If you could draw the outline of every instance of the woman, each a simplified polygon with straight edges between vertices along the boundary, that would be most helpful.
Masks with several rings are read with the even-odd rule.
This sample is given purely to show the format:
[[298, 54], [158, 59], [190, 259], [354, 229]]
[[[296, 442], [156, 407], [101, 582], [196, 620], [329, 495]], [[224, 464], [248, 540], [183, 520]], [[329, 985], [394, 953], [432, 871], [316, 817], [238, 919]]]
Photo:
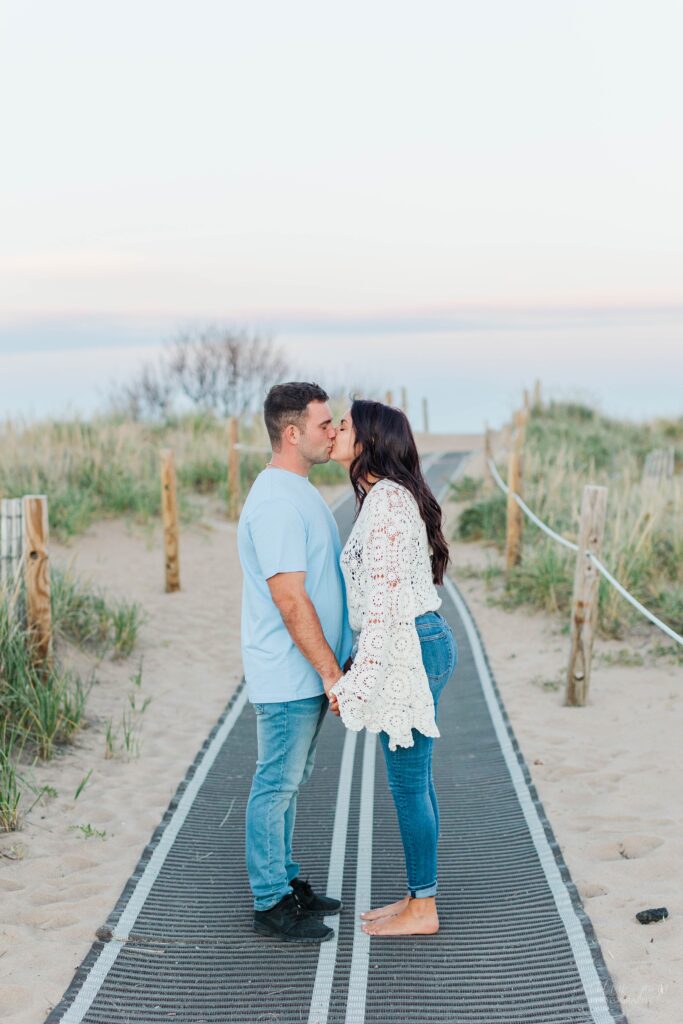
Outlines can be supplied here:
[[355, 400], [341, 421], [330, 457], [348, 469], [358, 504], [358, 515], [340, 558], [347, 590], [350, 625], [358, 635], [352, 666], [331, 690], [330, 707], [350, 729], [379, 733], [403, 842], [408, 880], [408, 894], [395, 903], [363, 914], [363, 930], [372, 935], [409, 935], [437, 933], [439, 926], [436, 906], [439, 811], [432, 775], [432, 739], [439, 736], [435, 715], [439, 697], [458, 660], [452, 629], [437, 611], [441, 603], [434, 584], [441, 584], [450, 555], [441, 528], [442, 512], [423, 477], [411, 428], [404, 413], [378, 402]]

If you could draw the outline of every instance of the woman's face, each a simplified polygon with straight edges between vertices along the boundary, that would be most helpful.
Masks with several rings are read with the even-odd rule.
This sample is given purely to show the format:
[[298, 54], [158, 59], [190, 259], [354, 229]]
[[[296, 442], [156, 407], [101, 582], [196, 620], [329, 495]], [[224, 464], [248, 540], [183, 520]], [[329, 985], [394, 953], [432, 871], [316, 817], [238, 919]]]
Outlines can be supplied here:
[[356, 448], [356, 437], [351, 416], [350, 408], [344, 414], [337, 429], [336, 435], [330, 457], [334, 461], [348, 468], [355, 457], [357, 453]]

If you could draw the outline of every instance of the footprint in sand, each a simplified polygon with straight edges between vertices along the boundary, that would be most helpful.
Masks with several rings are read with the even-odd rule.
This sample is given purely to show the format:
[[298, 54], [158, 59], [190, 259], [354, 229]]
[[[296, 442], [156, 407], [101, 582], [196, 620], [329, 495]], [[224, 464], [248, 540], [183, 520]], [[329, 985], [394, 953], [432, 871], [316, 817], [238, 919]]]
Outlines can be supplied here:
[[577, 884], [577, 888], [582, 899], [583, 900], [591, 899], [603, 895], [607, 894], [609, 890], [603, 885], [595, 883], [585, 883], [583, 884]]
[[64, 874], [74, 871], [83, 871], [98, 865], [98, 861], [82, 856], [69, 854], [61, 858], [61, 866], [67, 869]]
[[627, 837], [620, 841], [595, 846], [592, 851], [596, 859], [607, 861], [624, 859], [625, 860], [635, 859], [645, 856], [662, 845], [664, 841], [660, 837], [636, 835]]
[[3, 985], [0, 989], [0, 1011], [7, 1013], [13, 1012], [31, 1006], [33, 1001], [31, 990], [19, 986], [11, 985]]
[[23, 890], [26, 887], [22, 884], [9, 879], [0, 879], [0, 891], [9, 892], [15, 892]]

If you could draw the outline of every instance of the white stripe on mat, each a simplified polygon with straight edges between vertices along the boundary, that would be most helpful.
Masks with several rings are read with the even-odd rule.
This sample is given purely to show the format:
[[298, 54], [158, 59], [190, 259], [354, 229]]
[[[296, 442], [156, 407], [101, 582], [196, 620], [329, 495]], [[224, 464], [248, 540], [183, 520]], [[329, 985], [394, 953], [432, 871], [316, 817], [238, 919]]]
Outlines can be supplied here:
[[[329, 896], [340, 900], [342, 891], [351, 789], [357, 737], [358, 733], [347, 730], [344, 742], [338, 788], [326, 892]], [[325, 917], [325, 924], [331, 927], [336, 927], [334, 938], [321, 944], [308, 1019], [308, 1024], [322, 1024], [327, 1020], [337, 952], [339, 916]]]
[[362, 930], [360, 913], [370, 908], [371, 894], [373, 825], [376, 747], [377, 735], [366, 731], [363, 758], [360, 804], [355, 895], [355, 914], [353, 943], [345, 1020], [346, 1024], [363, 1024], [365, 1016], [370, 944], [370, 936]]
[[608, 1007], [604, 991], [582, 926], [561, 875], [516, 755], [497, 699], [480, 640], [470, 614], [452, 582], [446, 578], [444, 585], [465, 627], [493, 725], [518, 799], [560, 917], [565, 927], [590, 1010], [595, 1024], [614, 1024], [614, 1017]]
[[[367, 741], [370, 734], [366, 734], [363, 764], [363, 776], [359, 822], [359, 838], [352, 961], [347, 1000], [347, 1024], [364, 1022], [370, 938], [361, 928], [359, 914], [371, 907], [371, 865], [373, 834], [374, 781], [374, 752], [377, 738], [372, 736], [372, 788], [370, 789]], [[327, 1024], [338, 944], [338, 934], [335, 938], [321, 945], [309, 1015], [308, 1024]], [[328, 881], [328, 895], [340, 897], [343, 879], [346, 836], [345, 830], [343, 844], [333, 842], [330, 860], [329, 878], [338, 878], [339, 890], [333, 892]], [[452, 477], [441, 488], [437, 500], [442, 501], [450, 485], [462, 472], [470, 456], [465, 452]], [[335, 835], [342, 791], [348, 785], [348, 795], [350, 799], [351, 773], [347, 781], [342, 762], [335, 820]], [[425, 473], [440, 460], [444, 453], [431, 453], [422, 460], [422, 468]], [[335, 510], [352, 495], [346, 494], [331, 507]], [[365, 864], [361, 860], [361, 850], [366, 854]], [[353, 768], [353, 758], [350, 759], [349, 774]], [[332, 925], [335, 919], [331, 918], [325, 922]], [[348, 821], [348, 805], [345, 816]]]
[[[197, 768], [134, 889], [116, 926], [116, 931], [122, 936], [127, 936], [133, 928], [141, 909], [190, 810], [197, 794], [227, 737], [240, 715], [247, 701], [247, 686], [243, 685], [238, 697], [202, 758]], [[125, 942], [114, 939], [104, 946], [72, 1004], [61, 1019], [61, 1024], [80, 1024], [99, 991]]]

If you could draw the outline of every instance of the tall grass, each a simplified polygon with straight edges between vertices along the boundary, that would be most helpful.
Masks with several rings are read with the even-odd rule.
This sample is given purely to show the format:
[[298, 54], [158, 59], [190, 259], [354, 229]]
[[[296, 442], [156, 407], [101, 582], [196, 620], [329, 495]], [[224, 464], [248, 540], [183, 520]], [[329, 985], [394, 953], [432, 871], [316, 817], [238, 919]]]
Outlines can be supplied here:
[[91, 593], [74, 577], [56, 571], [52, 575], [51, 599], [56, 654], [48, 666], [38, 666], [33, 656], [30, 637], [23, 625], [23, 610], [20, 605], [10, 617], [6, 596], [0, 590], [0, 830], [17, 829], [20, 819], [20, 809], [26, 790], [31, 788], [25, 774], [36, 760], [46, 760], [53, 756], [56, 747], [70, 743], [84, 723], [89, 688], [76, 672], [62, 664], [59, 651], [66, 640], [96, 652], [99, 656], [126, 657], [134, 648], [141, 617], [139, 605], [123, 602], [108, 602], [100, 592]]
[[[175, 458], [181, 519], [188, 520], [194, 515], [190, 494], [214, 494], [227, 502], [228, 431], [226, 422], [206, 412], [174, 418], [162, 424], [131, 422], [112, 417], [70, 422], [46, 421], [30, 424], [9, 421], [0, 426], [0, 497], [15, 497], [31, 493], [47, 494], [49, 502], [51, 534], [60, 540], [83, 532], [95, 519], [126, 514], [143, 523], [160, 516], [160, 449], [172, 448]], [[265, 448], [264, 452], [244, 452], [240, 460], [241, 486], [244, 494], [269, 459], [268, 439], [260, 416], [242, 419], [239, 431], [242, 443]], [[333, 483], [346, 480], [346, 473], [333, 462], [313, 469], [312, 482]]]
[[[599, 484], [608, 487], [607, 514], [602, 559], [611, 572], [637, 599], [678, 632], [683, 632], [683, 482], [680, 471], [683, 457], [683, 420], [659, 420], [641, 425], [609, 419], [585, 405], [555, 402], [545, 409], [532, 414], [527, 431], [524, 459], [524, 499], [542, 520], [569, 540], [577, 541], [581, 496], [585, 484]], [[575, 555], [548, 537], [525, 518], [522, 563], [509, 573], [502, 600], [509, 606], [529, 604], [566, 616], [571, 602]], [[461, 512], [456, 533], [462, 540], [489, 540], [503, 550], [505, 539], [505, 496], [498, 492], [476, 501]], [[634, 608], [601, 576], [599, 592], [599, 627], [603, 635], [623, 638], [632, 630], [645, 631], [653, 629]], [[643, 463], [649, 450], [673, 445], [676, 470], [674, 477], [658, 486], [642, 482]], [[497, 467], [504, 480], [508, 472], [502, 461]]]
[[134, 648], [143, 615], [139, 603], [111, 599], [98, 590], [85, 588], [72, 573], [53, 569], [51, 575], [51, 599], [54, 628], [57, 636], [102, 656], [108, 653], [115, 659], [128, 657]]

